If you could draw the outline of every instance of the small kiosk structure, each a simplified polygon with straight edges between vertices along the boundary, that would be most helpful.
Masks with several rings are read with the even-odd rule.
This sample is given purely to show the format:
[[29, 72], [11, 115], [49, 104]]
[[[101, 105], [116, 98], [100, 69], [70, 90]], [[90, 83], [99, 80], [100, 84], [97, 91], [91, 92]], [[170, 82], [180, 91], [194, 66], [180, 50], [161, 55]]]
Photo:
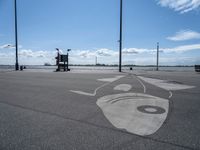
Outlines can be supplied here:
[[69, 66], [68, 52], [70, 51], [70, 49], [66, 50], [68, 51], [67, 54], [66, 55], [62, 54], [61, 55], [58, 48], [56, 48], [57, 52], [57, 56], [55, 57], [56, 61], [56, 65], [58, 66], [56, 70], [57, 71], [63, 71], [61, 70], [66, 71], [70, 71]]

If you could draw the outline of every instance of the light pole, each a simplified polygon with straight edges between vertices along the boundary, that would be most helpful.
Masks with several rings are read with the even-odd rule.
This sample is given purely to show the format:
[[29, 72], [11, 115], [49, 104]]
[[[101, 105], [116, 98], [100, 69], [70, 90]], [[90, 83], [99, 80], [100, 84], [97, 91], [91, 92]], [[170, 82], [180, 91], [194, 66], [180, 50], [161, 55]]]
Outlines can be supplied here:
[[156, 69], [158, 72], [159, 68], [159, 42], [157, 42], [157, 65]]
[[59, 48], [56, 48], [57, 52], [57, 57], [55, 57], [56, 59], [56, 65], [58, 65], [58, 67], [56, 71], [60, 71], [60, 63], [59, 65], [60, 61], [60, 55]]
[[95, 64], [97, 67], [97, 56], [95, 56]]
[[19, 70], [18, 57], [18, 35], [17, 22], [17, 2], [18, 1], [14, 0], [14, 4], [15, 16], [15, 43], [16, 53], [16, 57], [15, 70]]
[[124, 1], [120, 0], [120, 33], [119, 46], [119, 72], [121, 72], [121, 68], [122, 58], [122, 23], [123, 19], [122, 21], [123, 13], [122, 15], [123, 9], [122, 11], [123, 7], [123, 2]]
[[69, 51], [71, 51], [71, 49], [67, 49], [67, 71], [69, 71]]

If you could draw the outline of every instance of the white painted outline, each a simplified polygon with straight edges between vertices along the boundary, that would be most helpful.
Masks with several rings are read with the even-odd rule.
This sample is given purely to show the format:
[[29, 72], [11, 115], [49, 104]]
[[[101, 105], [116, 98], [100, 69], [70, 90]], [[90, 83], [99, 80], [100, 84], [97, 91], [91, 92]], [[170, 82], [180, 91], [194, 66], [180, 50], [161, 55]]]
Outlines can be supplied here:
[[168, 83], [168, 81], [154, 78], [145, 77], [141, 76], [137, 76], [138, 78], [148, 83], [160, 88], [165, 90], [169, 92], [169, 97], [167, 98], [172, 98], [173, 94], [172, 91], [183, 90], [188, 89], [195, 88], [195, 86], [184, 85], [178, 84], [173, 84], [175, 85], [179, 85], [179, 87], [175, 86], [174, 87], [172, 83]]
[[169, 95], [170, 93], [169, 97], [170, 99], [173, 95], [172, 91], [169, 91]]
[[136, 76], [136, 78], [140, 83], [143, 87], [144, 91], [142, 92], [146, 93], [146, 87], [142, 81]]
[[132, 85], [128, 84], [120, 84], [116, 86], [113, 88], [113, 90], [126, 92], [131, 90], [132, 89]]
[[186, 85], [182, 84], [176, 83], [175, 84], [170, 82], [166, 80], [164, 80], [153, 78], [148, 77], [138, 76], [138, 78], [148, 83], [163, 89], [169, 91], [185, 90], [188, 89], [195, 88], [195, 86]]
[[[137, 80], [141, 83], [144, 88], [144, 93], [146, 93], [146, 88], [142, 81], [137, 77]], [[169, 97], [167, 98], [171, 98], [173, 95], [172, 91], [168, 90], [167, 90], [169, 93]]]
[[105, 78], [97, 79], [98, 81], [107, 82], [113, 82], [120, 79], [120, 78], [125, 77], [123, 75], [120, 75], [116, 76], [112, 78]]
[[[143, 87], [144, 89], [144, 93], [146, 93], [146, 87], [142, 81], [137, 77], [137, 79]], [[169, 97], [167, 98], [171, 98], [173, 95], [172, 91], [168, 90], [167, 90], [169, 93]]]
[[103, 87], [112, 83], [113, 82], [108, 82], [110, 83], [106, 83], [102, 85], [95, 89], [93, 93], [90, 93], [82, 91], [70, 90], [70, 92], [76, 93], [81, 95], [94, 96], [95, 96], [98, 90]]
[[[71, 92], [82, 95], [92, 96], [96, 96], [97, 91], [103, 87], [112, 83], [124, 77], [127, 77], [125, 76], [116, 76], [116, 79], [112, 81], [105, 83], [102, 85], [96, 88], [93, 93], [84, 92], [84, 91], [70, 90], [70, 92]], [[98, 79], [97, 79], [98, 81], [100, 80]]]

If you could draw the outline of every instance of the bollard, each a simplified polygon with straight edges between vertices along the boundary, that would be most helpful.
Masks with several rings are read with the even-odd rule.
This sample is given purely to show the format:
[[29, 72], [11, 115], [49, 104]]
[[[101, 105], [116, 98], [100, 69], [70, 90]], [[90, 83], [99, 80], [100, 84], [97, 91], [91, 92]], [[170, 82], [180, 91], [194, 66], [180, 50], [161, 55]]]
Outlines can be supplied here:
[[20, 71], [23, 71], [23, 66], [20, 66]]

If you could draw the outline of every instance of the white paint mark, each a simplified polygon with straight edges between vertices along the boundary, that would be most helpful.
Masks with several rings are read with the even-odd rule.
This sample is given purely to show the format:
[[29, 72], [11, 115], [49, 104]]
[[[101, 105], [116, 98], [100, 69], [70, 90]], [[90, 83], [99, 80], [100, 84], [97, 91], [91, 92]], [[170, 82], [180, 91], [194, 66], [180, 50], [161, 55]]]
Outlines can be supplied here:
[[145, 111], [149, 112], [153, 112], [151, 113], [158, 111], [154, 108], [146, 108]]
[[[102, 97], [97, 100], [97, 104], [102, 110], [107, 119], [113, 124], [116, 128], [125, 129], [129, 132], [139, 135], [150, 135], [154, 133], [161, 127], [165, 120], [167, 116], [169, 107], [169, 101], [166, 99], [161, 98], [145, 94], [135, 93], [125, 93], [121, 94], [118, 94], [110, 95]], [[144, 107], [144, 111], [139, 111], [138, 107]]]
[[145, 94], [146, 92], [146, 87], [143, 83], [142, 81], [137, 78], [137, 79], [143, 87], [144, 91]]
[[169, 95], [170, 93], [169, 98], [171, 98], [173, 94], [171, 93], [173, 92], [169, 91]]
[[95, 96], [95, 94], [93, 93], [89, 93], [81, 91], [70, 90], [70, 92], [76, 93], [77, 94], [91, 96]]
[[97, 91], [103, 87], [110, 84], [111, 83], [106, 83], [102, 85], [95, 89], [94, 93], [96, 96]]
[[90, 93], [82, 91], [71, 90], [69, 91], [77, 94], [91, 96], [95, 96], [98, 90], [103, 87], [111, 83], [106, 83], [102, 85], [95, 89], [93, 93]]
[[116, 76], [112, 78], [107, 78], [97, 79], [98, 81], [109, 82], [113, 82], [125, 76]]
[[154, 85], [161, 88], [169, 91], [172, 90], [181, 90], [194, 88], [196, 86], [192, 86], [176, 83], [172, 83], [168, 81], [157, 79], [150, 78], [139, 76], [137, 77], [139, 78], [146, 82]]
[[121, 78], [125, 76], [117, 76], [113, 78], [110, 78], [98, 79], [99, 81], [103, 81], [108, 83], [105, 83], [102, 85], [96, 88], [93, 93], [84, 92], [84, 91], [70, 90], [70, 92], [71, 92], [82, 95], [91, 96], [95, 96], [98, 90], [103, 87], [110, 84], [115, 81], [119, 80]]
[[130, 90], [132, 87], [131, 85], [127, 84], [120, 84], [116, 86], [115, 85], [114, 90], [125, 91], [125, 92]]

